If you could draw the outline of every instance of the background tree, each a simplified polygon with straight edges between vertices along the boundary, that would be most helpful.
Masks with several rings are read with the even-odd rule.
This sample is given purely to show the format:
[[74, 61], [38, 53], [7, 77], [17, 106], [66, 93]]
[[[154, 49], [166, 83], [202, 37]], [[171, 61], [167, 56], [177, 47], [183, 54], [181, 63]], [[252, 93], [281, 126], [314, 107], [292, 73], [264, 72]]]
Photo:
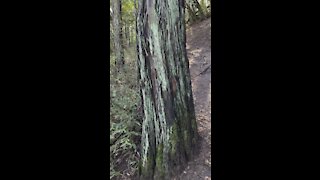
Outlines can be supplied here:
[[133, 34], [134, 29], [133, 28], [135, 25], [135, 14], [134, 1], [132, 0], [122, 0], [122, 19], [124, 31], [124, 39], [123, 43], [124, 43], [126, 48], [129, 48], [133, 40], [133, 37], [132, 39], [134, 32]]
[[137, 42], [139, 77], [143, 108], [143, 116], [141, 150], [140, 179], [169, 179], [173, 174], [173, 172], [180, 172], [185, 166], [187, 161], [193, 157], [194, 150], [198, 137], [193, 101], [189, 67], [186, 51], [186, 37], [184, 9], [184, 1], [162, 0], [138, 0], [137, 30]]
[[125, 62], [124, 59], [124, 50], [122, 41], [122, 31], [121, 12], [121, 0], [111, 0], [112, 10], [113, 34], [114, 45], [116, 58], [115, 63], [118, 70], [119, 71], [122, 69]]
[[111, 7], [110, 8], [110, 53], [114, 53], [115, 46], [114, 45], [114, 35], [113, 20], [113, 11]]

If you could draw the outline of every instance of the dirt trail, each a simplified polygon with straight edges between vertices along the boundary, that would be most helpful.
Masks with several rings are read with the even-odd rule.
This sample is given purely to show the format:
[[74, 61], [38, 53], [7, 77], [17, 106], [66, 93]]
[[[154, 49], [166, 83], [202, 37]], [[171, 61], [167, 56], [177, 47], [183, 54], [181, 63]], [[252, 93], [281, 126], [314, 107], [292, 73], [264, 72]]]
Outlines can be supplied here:
[[211, 18], [210, 18], [203, 21], [193, 25], [187, 29], [187, 49], [189, 61], [191, 77], [192, 79], [192, 87], [195, 106], [195, 109], [198, 126], [198, 130], [200, 134], [202, 139], [199, 144], [200, 152], [199, 154], [193, 161], [189, 162], [187, 167], [178, 179], [184, 180], [211, 179]]

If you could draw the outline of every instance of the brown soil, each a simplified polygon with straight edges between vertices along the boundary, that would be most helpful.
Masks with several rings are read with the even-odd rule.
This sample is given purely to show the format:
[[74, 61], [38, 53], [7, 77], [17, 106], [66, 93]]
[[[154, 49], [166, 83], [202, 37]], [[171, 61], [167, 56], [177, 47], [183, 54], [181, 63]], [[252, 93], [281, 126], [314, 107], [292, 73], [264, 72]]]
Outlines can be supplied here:
[[200, 152], [195, 158], [195, 159], [189, 162], [187, 168], [183, 172], [177, 179], [186, 180], [211, 179], [211, 18], [210, 18], [203, 21], [193, 25], [187, 29], [187, 49], [189, 61], [190, 70], [192, 81], [192, 87], [194, 99], [197, 122], [198, 126], [198, 130], [202, 140], [199, 144]]

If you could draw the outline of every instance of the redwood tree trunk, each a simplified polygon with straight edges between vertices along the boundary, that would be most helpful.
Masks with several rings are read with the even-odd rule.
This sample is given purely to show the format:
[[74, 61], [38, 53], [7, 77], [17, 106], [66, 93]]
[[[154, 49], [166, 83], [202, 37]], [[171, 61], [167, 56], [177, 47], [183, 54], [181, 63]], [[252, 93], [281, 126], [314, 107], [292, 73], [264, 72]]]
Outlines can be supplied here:
[[140, 179], [169, 179], [173, 174], [181, 171], [192, 157], [197, 143], [198, 137], [194, 108], [189, 67], [186, 51], [186, 41], [184, 15], [184, 0], [139, 0], [137, 20], [137, 44], [138, 56], [139, 78], [143, 107], [142, 142], [141, 148]]
[[112, 19], [113, 21], [114, 35], [114, 39], [113, 37], [115, 50], [116, 59], [115, 63], [118, 70], [119, 71], [121, 70], [125, 62], [124, 61], [124, 52], [122, 40], [122, 36], [121, 19], [121, 0], [113, 0], [111, 1], [112, 5], [113, 15]]

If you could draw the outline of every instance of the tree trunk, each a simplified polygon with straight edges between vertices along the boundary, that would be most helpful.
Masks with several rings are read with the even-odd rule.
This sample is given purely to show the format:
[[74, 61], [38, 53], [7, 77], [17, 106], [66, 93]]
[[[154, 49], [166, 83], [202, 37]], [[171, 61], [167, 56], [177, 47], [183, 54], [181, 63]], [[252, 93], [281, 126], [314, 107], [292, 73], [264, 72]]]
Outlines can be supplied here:
[[131, 26], [129, 24], [128, 29], [128, 45], [130, 48], [130, 40], [131, 38], [130, 39], [131, 33], [130, 34], [131, 27], [130, 29]]
[[113, 19], [114, 37], [114, 43], [116, 59], [115, 63], [118, 70], [119, 71], [122, 69], [125, 62], [124, 61], [124, 52], [122, 40], [122, 36], [121, 19], [121, 0], [112, 0], [111, 2], [112, 4], [113, 14], [112, 21]]
[[130, 26], [126, 24], [125, 26], [126, 30], [126, 45], [128, 48], [130, 44], [130, 40], [129, 31]]
[[140, 178], [149, 180], [156, 179], [162, 180], [171, 179], [173, 172], [177, 173], [182, 171], [186, 164], [193, 156], [198, 137], [194, 108], [189, 67], [186, 51], [186, 41], [184, 15], [184, 1], [162, 0], [140, 0], [138, 5], [137, 26], [137, 41], [139, 76], [139, 80], [143, 106], [142, 142], [141, 143], [141, 160], [139, 168]]

